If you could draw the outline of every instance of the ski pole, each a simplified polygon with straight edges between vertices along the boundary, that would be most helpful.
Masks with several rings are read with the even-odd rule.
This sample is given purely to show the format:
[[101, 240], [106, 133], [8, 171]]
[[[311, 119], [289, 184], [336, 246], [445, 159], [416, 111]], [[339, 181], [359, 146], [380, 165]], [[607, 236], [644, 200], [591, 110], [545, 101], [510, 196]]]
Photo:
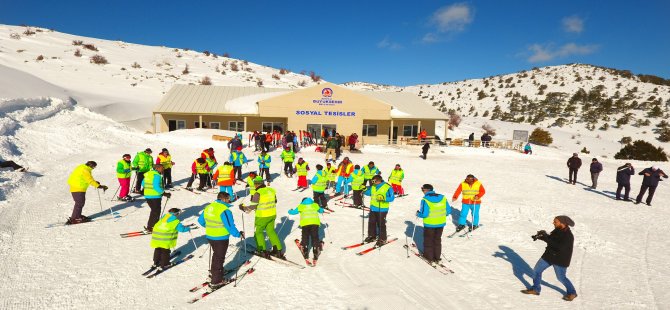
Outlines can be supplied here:
[[417, 225], [416, 223], [418, 219], [418, 217], [416, 217], [414, 221], [414, 227], [412, 235], [412, 241], [413, 241], [412, 245], [415, 245], [414, 241], [415, 239], [414, 240], [415, 236], [415, 233]]
[[190, 236], [191, 236], [191, 241], [194, 247], [193, 253], [194, 252], [197, 250], [197, 247], [194, 241], [193, 235], [192, 234], [190, 230], [188, 231]]
[[365, 217], [365, 209], [363, 208], [361, 208], [362, 212], [361, 220], [362, 222], [362, 239], [361, 243], [364, 243], [365, 235], [364, 231], [365, 229], [365, 222], [364, 224]]
[[[418, 218], [417, 216], [414, 221], [413, 223], [414, 225], [411, 240], [412, 238], [413, 243], [411, 244], [414, 245], [414, 240], [416, 228], [417, 226], [416, 221]], [[406, 242], [407, 258], [411, 257], [410, 256], [409, 253], [409, 245], [407, 241], [407, 235], [406, 238]], [[425, 246], [425, 239], [424, 241], [424, 248]]]
[[99, 197], [99, 202], [101, 210], [101, 214], [103, 211], [102, 203], [101, 201], [101, 197], [99, 191], [99, 189], [97, 189], [98, 199]]
[[[242, 218], [243, 232], [245, 231], [245, 226], [244, 213], [245, 213], [243, 210], [242, 214]], [[247, 244], [246, 239], [245, 237], [243, 244], [244, 242], [244, 247], [245, 255], [247, 255], [248, 254], [246, 244]]]
[[119, 184], [119, 188], [118, 186], [117, 189], [114, 193], [110, 201], [113, 201], [115, 199], [117, 192], [119, 192], [121, 186]]
[[285, 223], [286, 223], [286, 221], [287, 217], [283, 217], [283, 220], [281, 225], [280, 226], [279, 230], [277, 232], [278, 235], [280, 235]]
[[161, 217], [163, 216], [164, 212], [164, 211], [166, 208], [166, 206], [170, 198], [166, 198], [166, 200], [165, 204], [164, 204], [162, 209], [161, 212]]
[[205, 248], [202, 252], [198, 257], [198, 258], [202, 258], [207, 251], [208, 249], [209, 248]]

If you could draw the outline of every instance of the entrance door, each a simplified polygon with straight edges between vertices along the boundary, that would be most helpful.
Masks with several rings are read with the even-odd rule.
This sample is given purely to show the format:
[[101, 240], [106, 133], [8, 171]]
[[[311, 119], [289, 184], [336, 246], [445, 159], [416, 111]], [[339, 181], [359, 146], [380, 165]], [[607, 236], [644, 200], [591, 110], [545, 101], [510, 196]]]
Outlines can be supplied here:
[[389, 137], [391, 137], [391, 143], [396, 143], [397, 140], [398, 128], [399, 127], [395, 126], [393, 128], [392, 126], [392, 131], [391, 133], [391, 128], [389, 128]]
[[334, 124], [307, 124], [306, 130], [312, 134], [313, 138], [317, 140], [318, 141], [322, 141], [322, 138], [323, 130], [327, 130], [327, 133], [325, 137], [329, 137], [332, 136], [332, 133], [334, 129], [336, 132], [336, 125]]
[[175, 131], [177, 128], [177, 121], [175, 120], [169, 120], [168, 123], [169, 131]]

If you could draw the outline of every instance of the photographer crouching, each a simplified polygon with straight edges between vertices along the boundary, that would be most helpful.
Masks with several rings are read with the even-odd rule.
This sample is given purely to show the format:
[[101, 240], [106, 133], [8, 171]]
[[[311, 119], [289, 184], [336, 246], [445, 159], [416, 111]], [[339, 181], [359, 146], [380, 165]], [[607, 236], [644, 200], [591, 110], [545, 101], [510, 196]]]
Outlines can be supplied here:
[[549, 234], [543, 230], [537, 232], [537, 234], [531, 237], [535, 241], [539, 239], [547, 243], [545, 251], [534, 267], [533, 285], [531, 288], [520, 291], [525, 294], [536, 295], [540, 295], [542, 278], [542, 272], [551, 266], [553, 266], [557, 278], [566, 288], [567, 294], [562, 298], [567, 301], [571, 301], [577, 297], [576, 291], [573, 285], [566, 275], [567, 269], [570, 263], [573, 250], [574, 237], [569, 227], [575, 226], [575, 222], [566, 215], [561, 215], [554, 218], [553, 223], [555, 229]]

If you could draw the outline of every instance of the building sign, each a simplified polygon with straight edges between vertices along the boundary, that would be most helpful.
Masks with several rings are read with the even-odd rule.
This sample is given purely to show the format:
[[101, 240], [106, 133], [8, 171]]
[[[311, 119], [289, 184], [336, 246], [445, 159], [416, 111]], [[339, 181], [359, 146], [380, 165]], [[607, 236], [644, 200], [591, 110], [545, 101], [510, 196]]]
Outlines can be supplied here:
[[330, 88], [323, 88], [322, 91], [322, 98], [313, 100], [313, 103], [320, 105], [330, 105], [330, 106], [338, 104], [342, 104], [344, 102], [341, 100], [335, 100], [332, 98], [333, 94], [333, 90]]
[[313, 116], [325, 116], [346, 117], [355, 117], [357, 112], [330, 111], [308, 110], [296, 110], [296, 115]]

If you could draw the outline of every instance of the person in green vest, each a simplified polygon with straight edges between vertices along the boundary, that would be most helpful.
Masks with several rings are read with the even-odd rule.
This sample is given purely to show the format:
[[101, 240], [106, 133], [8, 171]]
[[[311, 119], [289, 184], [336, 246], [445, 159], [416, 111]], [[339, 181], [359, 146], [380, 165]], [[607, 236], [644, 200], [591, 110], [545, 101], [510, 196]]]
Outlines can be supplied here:
[[256, 179], [257, 173], [254, 171], [250, 171], [246, 179], [245, 180], [246, 185], [245, 186], [248, 190], [248, 195], [249, 195], [253, 196], [256, 192], [254, 181], [255, 177]]
[[171, 208], [160, 220], [155, 223], [152, 230], [153, 231], [150, 246], [154, 248], [153, 263], [153, 268], [157, 268], [164, 270], [172, 266], [170, 263], [170, 257], [171, 249], [176, 248], [178, 233], [181, 232], [189, 232], [190, 228], [181, 224], [180, 220], [176, 217], [181, 213], [181, 210], [177, 208]]
[[367, 165], [362, 168], [364, 175], [365, 185], [368, 187], [372, 186], [372, 177], [375, 175], [380, 175], [381, 171], [376, 167], [373, 161], [370, 161]]
[[150, 215], [145, 230], [148, 232], [152, 232], [153, 227], [160, 218], [162, 198], [164, 196], [169, 199], [172, 194], [164, 191], [162, 179], [163, 166], [159, 164], [155, 164], [152, 169], [146, 173], [142, 183], [144, 189], [143, 194], [150, 208]]
[[292, 177], [293, 175], [293, 163], [295, 158], [295, 154], [290, 147], [286, 147], [282, 152], [280, 156], [280, 157], [284, 163], [284, 174], [288, 177]]
[[146, 172], [149, 172], [152, 168], [153, 162], [152, 151], [149, 147], [142, 152], [138, 152], [134, 158], [132, 162], [132, 170], [136, 170], [136, 181], [134, 193], [141, 193], [142, 183]]
[[[257, 176], [254, 180], [256, 194], [255, 192], [252, 196], [249, 205], [240, 204], [240, 209], [246, 212], [250, 212], [255, 209], [255, 238], [257, 245], [257, 255], [268, 258], [271, 255], [282, 259], [286, 259], [282, 251], [283, 247], [275, 230], [276, 210], [277, 199], [276, 196], [276, 191], [272, 188], [264, 185], [262, 177]], [[267, 252], [264, 233], [267, 233], [273, 248], [271, 252]]]
[[394, 193], [397, 197], [401, 197], [405, 196], [404, 190], [402, 186], [402, 182], [405, 176], [404, 171], [400, 166], [400, 164], [396, 164], [395, 168], [391, 172], [388, 179], [390, 184], [392, 185], [392, 188]]
[[131, 177], [131, 154], [123, 154], [122, 159], [117, 162], [116, 173], [117, 178], [119, 182], [120, 188], [118, 200], [125, 201], [134, 201], [133, 197], [129, 196]]
[[191, 177], [190, 177], [185, 190], [193, 191], [192, 185], [197, 176], [199, 178], [199, 182], [198, 191], [206, 191], [205, 187], [207, 183], [209, 178], [210, 170], [209, 166], [207, 163], [206, 159], [200, 158], [196, 158], [191, 166]]
[[365, 183], [365, 176], [364, 171], [360, 169], [360, 165], [355, 165], [354, 170], [351, 175], [352, 179], [351, 183], [351, 187], [353, 191], [353, 203], [354, 207], [364, 208], [363, 196], [363, 192], [366, 188]]
[[238, 148], [232, 151], [229, 157], [229, 161], [233, 164], [236, 176], [236, 180], [238, 180], [242, 181], [242, 166], [243, 164], [247, 164], [249, 160], [248, 160], [246, 156], [242, 151], [242, 147], [238, 147]]
[[370, 211], [368, 216], [369, 220], [368, 225], [368, 237], [363, 241], [367, 243], [372, 242], [377, 238], [377, 245], [382, 245], [386, 243], [387, 238], [386, 219], [389, 209], [390, 203], [393, 202], [395, 197], [393, 193], [391, 185], [383, 181], [383, 178], [379, 175], [375, 175], [372, 180], [373, 186], [365, 190], [365, 195], [370, 196]]
[[272, 160], [270, 155], [269, 155], [264, 151], [262, 151], [260, 155], [258, 157], [257, 161], [259, 165], [259, 173], [262, 178], [264, 174], [268, 183], [272, 182], [271, 181], [270, 170], [270, 165]]
[[308, 172], [310, 169], [309, 165], [301, 156], [296, 164], [295, 169], [296, 173], [298, 177], [297, 188], [308, 188], [307, 176]]
[[424, 228], [423, 232], [424, 244], [423, 256], [433, 267], [441, 262], [442, 243], [442, 234], [447, 221], [447, 217], [451, 214], [451, 208], [445, 195], [435, 193], [432, 184], [425, 184], [420, 188], [424, 194], [420, 204], [420, 209], [416, 212], [417, 217], [422, 218]]
[[321, 224], [320, 221], [319, 214], [323, 213], [324, 209], [322, 208], [310, 198], [307, 197], [302, 199], [301, 203], [295, 208], [288, 211], [289, 215], [296, 215], [300, 214], [300, 226], [302, 230], [301, 247], [301, 251], [305, 260], [309, 259], [308, 246], [311, 244], [313, 252], [314, 261], [316, 262], [322, 250], [322, 242], [319, 236], [319, 228]]
[[322, 208], [327, 209], [327, 204], [328, 200], [325, 193], [326, 187], [327, 187], [328, 179], [326, 174], [323, 170], [323, 166], [317, 163], [316, 168], [316, 172], [312, 179], [309, 182], [313, 191], [313, 200]]
[[327, 189], [331, 188], [334, 190], [336, 186], [338, 176], [337, 169], [336, 167], [332, 166], [330, 162], [326, 162], [326, 166], [324, 171], [326, 175], [328, 180]]
[[219, 288], [225, 284], [224, 275], [224, 263], [229, 243], [229, 237], [232, 236], [238, 238], [245, 239], [244, 232], [240, 232], [235, 225], [233, 215], [230, 209], [231, 205], [230, 196], [227, 192], [219, 192], [215, 201], [206, 206], [198, 219], [198, 223], [205, 228], [206, 237], [213, 251], [212, 256], [210, 269], [211, 277], [210, 286], [213, 290]]
[[70, 191], [74, 201], [73, 211], [71, 216], [65, 224], [68, 225], [83, 223], [91, 221], [89, 217], [82, 215], [82, 211], [85, 204], [85, 197], [88, 186], [105, 190], [106, 191], [108, 187], [101, 184], [92, 178], [92, 170], [97, 167], [97, 163], [94, 161], [89, 161], [84, 164], [78, 165], [70, 175], [67, 182], [70, 187]]

